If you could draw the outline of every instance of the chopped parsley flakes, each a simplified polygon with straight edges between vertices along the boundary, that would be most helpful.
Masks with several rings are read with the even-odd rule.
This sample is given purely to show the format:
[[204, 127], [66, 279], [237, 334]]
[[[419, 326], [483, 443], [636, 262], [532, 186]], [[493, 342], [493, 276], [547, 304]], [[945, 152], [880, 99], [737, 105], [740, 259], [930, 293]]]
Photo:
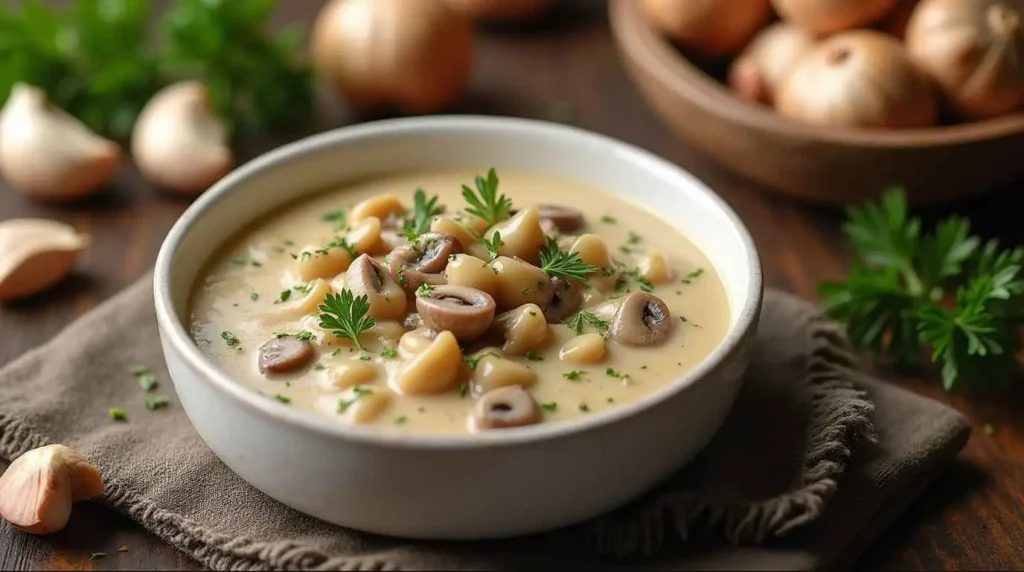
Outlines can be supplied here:
[[563, 374], [563, 377], [569, 380], [573, 380], [574, 381], [580, 379], [581, 376], [587, 372], [580, 370], [573, 370]]

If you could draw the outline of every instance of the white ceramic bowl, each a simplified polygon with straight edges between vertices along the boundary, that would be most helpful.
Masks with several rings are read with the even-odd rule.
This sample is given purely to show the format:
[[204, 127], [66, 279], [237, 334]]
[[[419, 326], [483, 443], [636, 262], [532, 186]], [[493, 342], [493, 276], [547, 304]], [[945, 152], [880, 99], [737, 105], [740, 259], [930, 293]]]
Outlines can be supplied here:
[[[235, 170], [198, 199], [172, 228], [159, 253], [155, 271], [155, 303], [164, 354], [180, 402], [199, 435], [228, 467], [261, 491], [295, 509], [333, 523], [380, 534], [431, 539], [481, 539], [533, 533], [576, 523], [616, 508], [652, 487], [691, 460], [712, 437], [731, 408], [749, 358], [762, 298], [762, 272], [752, 239], [736, 216], [718, 196], [685, 171], [638, 148], [576, 128], [521, 119], [458, 116], [389, 120], [334, 130], [281, 147]], [[634, 402], [577, 421], [537, 425], [484, 434], [448, 437], [399, 435], [380, 428], [348, 427], [270, 400], [229, 377], [199, 351], [188, 334], [187, 302], [193, 285], [215, 248], [252, 221], [303, 196], [356, 178], [402, 170], [468, 166], [548, 172], [585, 181], [650, 208], [677, 227], [708, 255], [726, 286], [732, 323], [725, 340], [703, 363], [677, 381]]]

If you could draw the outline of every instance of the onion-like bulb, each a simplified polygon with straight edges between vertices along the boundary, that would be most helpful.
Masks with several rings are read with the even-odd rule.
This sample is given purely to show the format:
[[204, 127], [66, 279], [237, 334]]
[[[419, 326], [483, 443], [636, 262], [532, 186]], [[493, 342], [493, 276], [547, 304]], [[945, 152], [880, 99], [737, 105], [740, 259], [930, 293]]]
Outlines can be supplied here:
[[829, 34], [870, 25], [882, 19], [896, 7], [897, 0], [771, 0], [774, 8], [784, 20], [816, 33]]
[[471, 72], [473, 44], [473, 30], [469, 19], [452, 8], [443, 0], [332, 0], [322, 10], [315, 21], [311, 36], [313, 60], [319, 73], [356, 108], [366, 110], [393, 107], [411, 113], [429, 113], [439, 111], [453, 104], [461, 94]]
[[787, 76], [776, 97], [776, 110], [783, 116], [811, 123], [830, 126], [876, 128], [914, 128], [934, 125], [937, 120], [937, 104], [929, 82], [910, 62], [901, 44], [892, 37], [877, 31], [858, 30], [839, 34], [823, 41], [800, 60]]
[[922, 0], [909, 21], [906, 34], [907, 49], [913, 61], [939, 84], [948, 103], [961, 116], [978, 119], [998, 116], [1011, 111], [1024, 101], [1024, 16], [1003, 0]]
[[642, 0], [642, 7], [653, 24], [672, 39], [705, 55], [712, 56], [732, 55], [742, 49], [755, 33], [768, 22], [771, 12], [768, 0]]
[[797, 61], [815, 45], [815, 39], [811, 34], [800, 28], [782, 22], [778, 22], [761, 31], [735, 60], [730, 68], [728, 80], [730, 85], [740, 96], [750, 100], [770, 104], [773, 100], [776, 91], [788, 72], [793, 68]]
[[520, 21], [539, 15], [551, 6], [554, 0], [444, 0], [452, 7], [473, 19], [492, 21]]

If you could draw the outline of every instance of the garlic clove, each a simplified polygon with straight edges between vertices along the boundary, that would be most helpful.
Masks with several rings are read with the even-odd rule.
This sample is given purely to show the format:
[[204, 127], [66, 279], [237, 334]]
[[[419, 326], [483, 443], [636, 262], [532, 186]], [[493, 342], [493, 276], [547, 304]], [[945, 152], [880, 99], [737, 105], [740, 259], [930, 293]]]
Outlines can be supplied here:
[[230, 171], [234, 164], [234, 156], [228, 144], [226, 126], [212, 108], [208, 89], [201, 82], [187, 81], [170, 85], [159, 92], [148, 102], [140, 114], [132, 133], [132, 155], [139, 170], [146, 178], [168, 190], [183, 194], [198, 195]]
[[90, 194], [110, 179], [120, 162], [122, 151], [117, 144], [94, 133], [84, 124], [50, 102], [43, 90], [20, 83], [14, 86], [7, 101], [0, 114], [0, 169], [14, 188], [27, 195], [49, 200], [72, 200]]
[[13, 219], [0, 222], [0, 302], [28, 297], [50, 287], [58, 282], [72, 270], [79, 252], [89, 244], [88, 236], [79, 234], [71, 227], [60, 222], [42, 219]]
[[69, 519], [73, 502], [94, 497], [102, 494], [104, 487], [99, 471], [73, 450], [63, 445], [50, 445], [28, 451], [13, 461], [4, 474], [0, 478], [0, 516], [16, 528], [32, 534], [49, 534], [63, 529]]

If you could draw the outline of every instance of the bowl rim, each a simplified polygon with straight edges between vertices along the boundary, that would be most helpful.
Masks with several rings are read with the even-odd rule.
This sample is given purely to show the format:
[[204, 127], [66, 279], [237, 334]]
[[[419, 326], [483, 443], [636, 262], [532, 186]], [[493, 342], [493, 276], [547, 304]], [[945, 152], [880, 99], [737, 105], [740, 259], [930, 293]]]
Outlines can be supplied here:
[[[154, 271], [154, 299], [158, 325], [168, 346], [205, 384], [256, 413], [319, 436], [391, 448], [445, 450], [517, 445], [566, 437], [616, 423], [650, 409], [701, 379], [730, 359], [757, 319], [763, 295], [763, 277], [759, 256], [751, 236], [735, 212], [708, 186], [685, 170], [641, 148], [607, 136], [570, 126], [529, 119], [464, 115], [438, 115], [425, 117], [389, 119], [359, 124], [322, 132], [273, 149], [232, 171], [193, 202], [172, 226], [160, 248]], [[495, 137], [510, 134], [563, 139], [583, 143], [585, 148], [614, 154], [637, 169], [651, 171], [686, 184], [720, 210], [738, 235], [750, 268], [746, 299], [741, 302], [736, 321], [716, 348], [699, 364], [676, 380], [636, 400], [583, 419], [475, 434], [442, 435], [393, 432], [374, 427], [340, 424], [311, 413], [294, 409], [266, 398], [233, 378], [202, 354], [173, 310], [171, 279], [177, 253], [184, 239], [209, 208], [243, 188], [247, 182], [297, 157], [379, 138], [428, 133], [444, 134], [454, 132], [487, 133]]]
[[828, 127], [804, 123], [778, 115], [770, 107], [743, 100], [692, 62], [643, 15], [641, 2], [634, 0], [611, 0], [609, 4], [610, 27], [621, 52], [649, 73], [657, 77], [658, 82], [705, 112], [717, 115], [726, 121], [762, 131], [785, 133], [791, 136], [832, 144], [893, 149], [912, 147], [941, 147], [968, 144], [1024, 134], [1024, 112], [1016, 112], [1000, 117], [952, 125], [894, 130]]

